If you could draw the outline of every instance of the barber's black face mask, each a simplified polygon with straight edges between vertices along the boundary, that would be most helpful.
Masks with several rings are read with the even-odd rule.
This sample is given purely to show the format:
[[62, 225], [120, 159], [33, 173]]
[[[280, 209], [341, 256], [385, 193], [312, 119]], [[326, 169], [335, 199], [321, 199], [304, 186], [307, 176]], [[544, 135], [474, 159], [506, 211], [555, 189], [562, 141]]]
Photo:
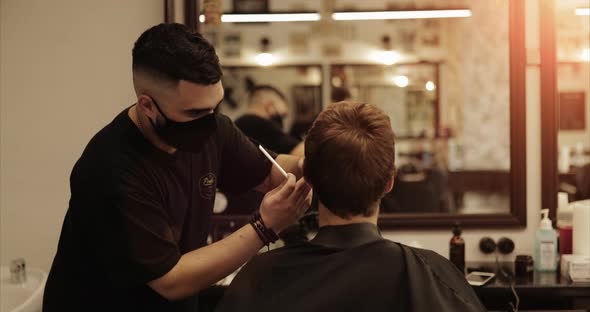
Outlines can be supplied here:
[[280, 115], [278, 114], [276, 114], [272, 116], [271, 115], [270, 120], [279, 126], [279, 128], [283, 129], [283, 117]]
[[170, 120], [162, 111], [156, 101], [152, 99], [158, 110], [166, 121], [166, 125], [157, 125], [150, 118], [149, 120], [158, 136], [170, 145], [182, 151], [197, 153], [201, 151], [206, 142], [217, 129], [215, 114], [209, 114], [198, 119], [186, 122], [178, 122]]

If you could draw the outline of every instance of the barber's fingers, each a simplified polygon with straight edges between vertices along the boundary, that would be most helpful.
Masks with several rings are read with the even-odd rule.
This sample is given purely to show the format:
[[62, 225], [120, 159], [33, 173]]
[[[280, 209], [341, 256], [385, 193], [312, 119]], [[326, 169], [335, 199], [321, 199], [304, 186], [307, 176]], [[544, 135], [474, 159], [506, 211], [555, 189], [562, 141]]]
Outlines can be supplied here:
[[280, 184], [266, 193], [268, 195], [273, 195], [279, 191], [288, 181], [288, 178], [284, 179], [283, 179]]
[[311, 188], [304, 178], [300, 178], [297, 182], [295, 186], [295, 190], [293, 192], [290, 196], [293, 201], [297, 201], [298, 198], [305, 198], [305, 197]]
[[311, 204], [311, 189], [309, 189], [307, 193], [303, 196], [299, 197], [297, 203], [295, 204], [296, 214], [298, 218], [304, 215], [306, 211], [310, 208]]
[[292, 194], [296, 187], [296, 180], [294, 175], [290, 173], [288, 173], [288, 178], [284, 180], [283, 181], [275, 190], [276, 190], [276, 194], [272, 194], [279, 200], [284, 200], [288, 198]]
[[311, 201], [311, 186], [306, 183], [300, 185], [300, 187], [293, 193], [297, 193], [297, 196], [293, 197], [292, 201], [295, 212], [299, 219], [309, 208]]

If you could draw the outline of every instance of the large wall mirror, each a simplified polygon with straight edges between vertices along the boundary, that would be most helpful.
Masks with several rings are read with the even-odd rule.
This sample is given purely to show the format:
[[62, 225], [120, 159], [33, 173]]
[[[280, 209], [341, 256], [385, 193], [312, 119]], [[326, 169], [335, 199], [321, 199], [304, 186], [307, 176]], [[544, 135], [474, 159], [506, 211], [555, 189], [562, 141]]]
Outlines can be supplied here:
[[[211, 27], [202, 27], [220, 43], [227, 98], [220, 110], [235, 119], [243, 112], [248, 86], [255, 84], [273, 84], [287, 96], [292, 115], [285, 124], [286, 133], [296, 124], [309, 124], [321, 109], [331, 102], [347, 98], [370, 103], [380, 107], [389, 115], [396, 135], [396, 161], [397, 173], [394, 189], [383, 199], [379, 223], [383, 229], [447, 227], [458, 221], [465, 227], [526, 227], [526, 172], [524, 0], [502, 1], [422, 1], [405, 5], [404, 10], [419, 10], [423, 7], [444, 9], [460, 7], [470, 12], [470, 16], [461, 18], [354, 21], [329, 21], [290, 23], [267, 23], [248, 25], [225, 23], [211, 33]], [[257, 66], [246, 59], [259, 51], [261, 35], [270, 38], [271, 47], [284, 62], [267, 66]], [[339, 0], [317, 8], [296, 8], [300, 11], [329, 10], [335, 11], [370, 10], [364, 2], [357, 8], [339, 7]], [[364, 57], [370, 54], [367, 46], [385, 53], [375, 57]], [[295, 1], [284, 1], [280, 6], [286, 8]], [[227, 215], [216, 218], [228, 220], [233, 217]], [[304, 54], [288, 56], [302, 50]]]
[[[580, 0], [544, 0], [541, 7], [542, 15], [541, 29], [543, 38], [541, 70], [545, 73], [543, 77], [544, 81], [542, 119], [544, 123], [542, 134], [543, 175], [543, 208], [549, 208], [555, 221], [557, 208], [565, 206], [569, 202], [590, 199], [590, 17], [590, 7], [588, 1]], [[557, 192], [563, 192], [560, 197]]]

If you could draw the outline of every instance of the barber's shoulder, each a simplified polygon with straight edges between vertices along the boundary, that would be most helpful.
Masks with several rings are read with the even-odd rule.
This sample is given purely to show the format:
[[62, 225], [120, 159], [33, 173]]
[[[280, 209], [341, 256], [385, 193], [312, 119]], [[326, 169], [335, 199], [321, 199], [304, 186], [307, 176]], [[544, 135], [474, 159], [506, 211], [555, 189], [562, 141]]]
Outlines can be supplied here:
[[122, 139], [103, 129], [96, 134], [89, 142], [82, 153], [76, 165], [78, 171], [85, 172], [84, 174], [88, 174], [92, 172], [96, 175], [105, 176], [114, 176], [137, 167], [138, 163], [137, 159], [142, 155], [137, 151], [135, 151], [133, 147]]
[[225, 114], [219, 113], [215, 113], [216, 122], [218, 127], [232, 127], [234, 126], [234, 122], [227, 116]]
[[223, 138], [229, 136], [234, 132], [239, 129], [236, 125], [234, 121], [233, 121], [227, 116], [221, 113], [215, 113], [216, 125], [217, 129], [216, 134], [219, 138]]

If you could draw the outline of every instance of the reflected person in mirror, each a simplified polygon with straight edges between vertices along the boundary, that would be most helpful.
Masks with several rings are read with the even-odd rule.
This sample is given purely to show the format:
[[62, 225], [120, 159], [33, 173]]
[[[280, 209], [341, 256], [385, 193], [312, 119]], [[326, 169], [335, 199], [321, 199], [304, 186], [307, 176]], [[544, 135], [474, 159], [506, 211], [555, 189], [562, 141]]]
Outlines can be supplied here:
[[376, 106], [351, 102], [340, 102], [330, 106], [317, 117], [305, 140], [304, 177], [310, 184], [319, 201], [319, 231], [311, 241], [276, 249], [253, 258], [236, 276], [217, 308], [216, 312], [245, 311], [307, 311], [416, 311], [420, 312], [443, 311], [486, 311], [461, 272], [448, 260], [432, 251], [410, 247], [383, 238], [377, 226], [379, 203], [384, 194], [392, 190], [394, 171], [394, 136], [388, 116]]
[[259, 85], [254, 87], [249, 91], [248, 107], [244, 115], [236, 119], [235, 123], [244, 134], [260, 143], [267, 148], [277, 153], [299, 156], [303, 156], [303, 142], [295, 138], [284, 132], [284, 120], [288, 117], [289, 110], [287, 99], [283, 93], [276, 88], [270, 85]]

